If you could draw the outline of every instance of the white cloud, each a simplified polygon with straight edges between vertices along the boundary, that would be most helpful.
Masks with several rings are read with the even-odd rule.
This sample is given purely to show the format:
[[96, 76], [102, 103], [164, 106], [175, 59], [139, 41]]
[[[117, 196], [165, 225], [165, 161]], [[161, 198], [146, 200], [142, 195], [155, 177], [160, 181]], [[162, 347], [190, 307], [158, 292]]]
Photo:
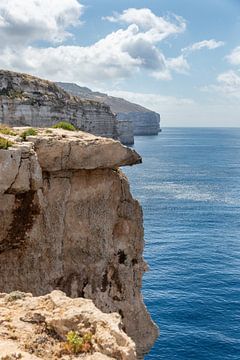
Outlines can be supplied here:
[[181, 55], [175, 58], [171, 58], [167, 59], [167, 64], [169, 69], [173, 70], [178, 73], [186, 74], [190, 68], [190, 67], [186, 59], [183, 55]]
[[233, 97], [238, 99], [239, 101], [240, 95], [240, 75], [236, 72], [232, 70], [229, 71], [221, 74], [220, 74], [217, 79], [219, 85], [216, 89], [229, 97]]
[[[119, 14], [106, 18], [108, 21], [124, 23], [124, 28], [115, 31], [90, 46], [78, 46], [66, 45], [63, 41], [73, 34], [69, 32], [69, 27], [79, 25], [83, 10], [83, 6], [76, 0], [0, 0], [0, 37], [1, 41], [0, 54], [0, 67], [13, 70], [27, 72], [54, 80], [71, 81], [82, 83], [103, 83], [107, 81], [115, 81], [130, 77], [141, 70], [147, 71], [149, 75], [160, 80], [171, 80], [174, 73], [187, 74], [190, 68], [186, 58], [188, 54], [184, 53], [174, 58], [166, 58], [159, 46], [162, 40], [170, 36], [182, 33], [186, 27], [186, 23], [184, 19], [175, 15], [170, 18], [165, 18], [156, 15], [148, 8], [138, 9], [130, 8]], [[195, 44], [195, 48], [207, 47], [212, 48], [220, 46], [214, 39]], [[54, 45], [41, 48], [34, 46], [36, 40], [47, 41]]]
[[186, 23], [184, 19], [180, 16], [172, 15], [172, 19], [163, 18], [165, 17], [156, 16], [150, 9], [146, 8], [139, 9], [133, 8], [129, 8], [121, 14], [116, 13], [112, 16], [103, 18], [109, 21], [114, 22], [129, 24], [134, 24], [138, 25], [141, 30], [145, 32], [145, 36], [147, 37], [149, 41], [156, 42], [160, 41], [173, 34], [177, 34], [185, 31], [186, 27]]
[[70, 26], [76, 26], [79, 22], [79, 18], [83, 11], [83, 6], [76, 0], [10, 0], [1, 0], [0, 5], [0, 33], [1, 45], [9, 45], [13, 44], [17, 46], [25, 45], [26, 43], [30, 43], [35, 40], [44, 40], [54, 42], [60, 42], [72, 35], [66, 30]]
[[203, 91], [210, 92], [214, 92], [222, 95], [229, 100], [237, 100], [237, 102], [239, 102], [240, 96], [240, 74], [232, 70], [229, 70], [229, 71], [219, 74], [217, 78], [217, 83], [212, 85], [207, 86], [201, 89]]
[[192, 52], [200, 50], [205, 48], [211, 50], [215, 49], [224, 45], [224, 42], [222, 41], [217, 41], [214, 39], [210, 39], [212, 40], [205, 40], [198, 42], [195, 43], [187, 47], [182, 49], [182, 52], [186, 54], [188, 54]]
[[232, 51], [230, 55], [227, 56], [227, 60], [228, 60], [230, 64], [235, 65], [240, 65], [240, 46], [237, 47]]
[[[102, 82], [113, 79], [113, 80], [126, 78], [143, 69], [147, 70], [150, 75], [158, 79], [170, 80], [173, 72], [184, 72], [188, 65], [182, 57], [167, 59], [159, 48], [158, 43], [168, 36], [182, 32], [185, 28], [185, 21], [181, 18], [174, 16], [171, 21], [155, 15], [148, 9], [128, 9], [121, 15], [117, 16], [128, 26], [111, 33], [104, 38], [90, 46], [75, 46], [65, 45], [41, 48], [33, 46], [34, 40], [62, 41], [70, 35], [67, 31], [68, 26], [78, 24], [79, 18], [82, 12], [82, 6], [75, 0], [52, 0], [47, 7], [47, 0], [29, 0], [26, 6], [22, 0], [20, 7], [19, 0], [2, 0], [0, 7], [0, 35], [5, 36], [5, 46], [0, 47], [0, 67], [28, 72], [55, 80], [61, 80], [83, 82]], [[109, 19], [117, 22], [117, 17]]]
[[187, 98], [179, 98], [171, 96], [165, 96], [157, 94], [145, 93], [140, 93], [124, 91], [116, 90], [111, 90], [113, 91], [108, 91], [109, 95], [123, 98], [129, 101], [139, 104], [157, 112], [161, 109], [161, 112], [173, 106], [186, 106], [194, 104], [194, 100]]

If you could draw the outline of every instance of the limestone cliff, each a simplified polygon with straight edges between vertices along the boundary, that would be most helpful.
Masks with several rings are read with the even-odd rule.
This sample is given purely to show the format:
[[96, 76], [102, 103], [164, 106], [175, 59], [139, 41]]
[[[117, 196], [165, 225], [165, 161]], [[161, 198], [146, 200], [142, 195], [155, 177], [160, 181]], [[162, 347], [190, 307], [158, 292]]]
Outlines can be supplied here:
[[68, 121], [80, 129], [96, 135], [110, 137], [118, 139], [117, 126], [117, 122], [115, 117], [108, 106], [92, 100], [86, 100], [70, 95], [54, 83], [28, 75], [8, 71], [0, 70], [0, 122], [14, 126], [29, 126], [48, 127], [60, 121]]
[[[110, 106], [112, 112], [116, 114], [119, 122], [123, 120], [132, 122], [133, 126], [133, 133], [130, 133], [132, 137], [135, 135], [157, 135], [160, 130], [160, 115], [157, 113], [148, 109], [137, 104], [132, 103], [124, 99], [111, 96], [109, 96], [106, 94], [98, 92], [94, 92], [89, 89], [85, 87], [81, 87], [75, 84], [67, 83], [63, 83], [59, 82], [58, 85], [70, 93], [78, 96], [84, 99], [89, 99], [99, 101], [100, 103], [104, 103]], [[129, 128], [125, 130], [129, 132]], [[125, 131], [125, 137], [127, 134]]]
[[95, 305], [104, 312], [118, 312], [122, 317], [125, 331], [136, 343], [138, 354], [143, 354], [150, 349], [157, 335], [157, 331], [144, 305], [141, 294], [142, 275], [146, 268], [142, 255], [144, 243], [143, 236], [142, 210], [137, 201], [132, 198], [127, 179], [119, 169], [120, 166], [131, 165], [141, 162], [141, 158], [135, 151], [123, 146], [117, 141], [80, 132], [70, 132], [59, 129], [38, 129], [37, 136], [29, 136], [22, 143], [18, 135], [23, 129], [14, 128], [16, 136], [0, 135], [5, 138], [12, 139], [14, 145], [6, 150], [0, 150], [0, 292], [10, 292], [16, 290], [31, 292], [35, 295], [42, 295], [50, 292], [54, 289], [59, 289], [72, 297], [82, 297], [92, 299]]
[[0, 294], [0, 360], [11, 360], [19, 359], [26, 360], [54, 360], [58, 359], [67, 360], [81, 359], [88, 360], [136, 360], [135, 344], [122, 330], [121, 318], [119, 314], [105, 314], [96, 308], [91, 300], [84, 299], [80, 298], [74, 299], [67, 298], [65, 294], [60, 291], [54, 291], [48, 295], [37, 298], [32, 297], [32, 295], [17, 291], [7, 294]]
[[118, 121], [117, 126], [118, 133], [119, 137], [119, 139], [123, 144], [128, 145], [133, 145], [134, 143], [134, 135], [133, 126], [133, 122], [129, 120]]

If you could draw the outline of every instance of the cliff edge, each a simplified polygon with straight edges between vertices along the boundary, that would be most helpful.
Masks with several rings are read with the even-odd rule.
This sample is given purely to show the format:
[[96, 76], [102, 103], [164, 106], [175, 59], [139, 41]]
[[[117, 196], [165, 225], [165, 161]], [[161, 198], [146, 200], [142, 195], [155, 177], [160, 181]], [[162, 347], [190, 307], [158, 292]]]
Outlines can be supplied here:
[[135, 341], [138, 355], [142, 355], [150, 350], [157, 336], [157, 330], [144, 305], [141, 293], [142, 276], [146, 268], [142, 255], [144, 245], [142, 211], [138, 202], [132, 198], [127, 179], [118, 167], [136, 164], [142, 160], [135, 151], [123, 146], [117, 141], [80, 132], [72, 132], [60, 129], [38, 129], [35, 136], [22, 136], [23, 128], [13, 128], [13, 134], [8, 135], [0, 134], [11, 146], [0, 150], [0, 292], [9, 292], [17, 290], [32, 293], [36, 296], [47, 294], [55, 289], [63, 290], [70, 297], [82, 297], [91, 299], [100, 310], [107, 313], [117, 312], [121, 315], [125, 332]]

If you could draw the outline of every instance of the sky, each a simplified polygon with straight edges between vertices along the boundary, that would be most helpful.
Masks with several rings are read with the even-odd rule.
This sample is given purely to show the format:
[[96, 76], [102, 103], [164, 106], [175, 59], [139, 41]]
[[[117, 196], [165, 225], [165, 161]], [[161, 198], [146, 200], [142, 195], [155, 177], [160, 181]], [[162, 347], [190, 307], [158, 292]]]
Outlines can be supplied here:
[[215, 126], [240, 127], [240, 0], [122, 0], [0, 0], [0, 68], [28, 73], [54, 81], [71, 82], [132, 101], [160, 113], [163, 127], [174, 126], [188, 126], [195, 127]]

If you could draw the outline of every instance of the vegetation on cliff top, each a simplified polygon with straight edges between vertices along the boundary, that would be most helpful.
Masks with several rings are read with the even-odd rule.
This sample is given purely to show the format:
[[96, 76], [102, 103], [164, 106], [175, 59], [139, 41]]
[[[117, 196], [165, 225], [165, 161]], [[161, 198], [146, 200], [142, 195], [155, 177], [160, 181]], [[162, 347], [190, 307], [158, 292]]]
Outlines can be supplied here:
[[4, 138], [0, 137], [0, 149], [2, 149], [6, 150], [13, 145], [13, 142], [10, 141]]
[[87, 333], [82, 336], [77, 332], [75, 331], [69, 331], [67, 335], [67, 341], [65, 345], [65, 350], [71, 354], [78, 354], [84, 352], [88, 352], [91, 350], [92, 344], [91, 342], [92, 338], [92, 333]]
[[20, 136], [25, 142], [27, 137], [28, 136], [33, 136], [37, 135], [37, 130], [33, 128], [30, 128], [26, 130], [21, 133]]
[[0, 132], [1, 134], [14, 136], [17, 135], [16, 132], [13, 131], [9, 126], [2, 124], [0, 124]]
[[55, 128], [59, 128], [70, 131], [76, 131], [78, 130], [74, 127], [76, 126], [74, 126], [68, 122], [64, 121], [60, 121], [62, 122], [59, 122], [51, 127]]

